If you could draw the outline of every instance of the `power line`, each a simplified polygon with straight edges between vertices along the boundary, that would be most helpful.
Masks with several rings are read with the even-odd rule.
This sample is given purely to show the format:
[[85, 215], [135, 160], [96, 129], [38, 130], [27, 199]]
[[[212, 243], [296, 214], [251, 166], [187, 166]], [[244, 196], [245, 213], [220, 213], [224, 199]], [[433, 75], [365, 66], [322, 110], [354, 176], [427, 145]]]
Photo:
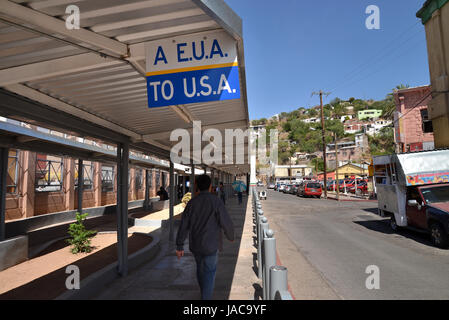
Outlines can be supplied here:
[[[355, 79], [350, 81], [350, 82], [346, 81], [341, 83], [332, 90], [333, 92], [337, 89], [339, 89], [347, 87], [357, 82], [362, 81], [380, 72], [381, 71], [390, 64], [398, 59], [402, 57], [407, 53], [414, 52], [410, 49], [416, 46], [415, 42], [413, 45], [408, 47], [404, 50], [399, 53], [399, 55], [393, 57], [390, 61], [383, 65], [378, 67], [376, 70], [371, 72], [359, 79]], [[374, 66], [378, 63], [376, 62], [371, 65]]]
[[[392, 40], [385, 46], [369, 59], [358, 66], [350, 72], [348, 73], [342, 78], [332, 83], [332, 87], [333, 86], [338, 83], [345, 82], [351, 79], [358, 74], [359, 68], [361, 72], [366, 66], [371, 67], [374, 61], [376, 63], [396, 50], [403, 44], [414, 38], [418, 34], [413, 32], [413, 35], [405, 40], [398, 44], [397, 41], [399, 39], [417, 25], [418, 25], [419, 21], [418, 21], [409, 27]], [[389, 48], [394, 45], [394, 48], [391, 49]]]

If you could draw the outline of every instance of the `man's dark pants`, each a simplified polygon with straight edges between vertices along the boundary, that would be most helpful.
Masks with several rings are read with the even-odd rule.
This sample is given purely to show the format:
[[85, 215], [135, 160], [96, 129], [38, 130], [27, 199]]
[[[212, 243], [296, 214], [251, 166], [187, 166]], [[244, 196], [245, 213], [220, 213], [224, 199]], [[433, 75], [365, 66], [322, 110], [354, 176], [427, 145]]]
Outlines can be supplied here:
[[211, 300], [212, 298], [214, 288], [215, 280], [216, 269], [218, 257], [218, 251], [214, 254], [205, 256], [206, 255], [202, 255], [194, 254], [197, 266], [197, 279], [200, 287], [201, 293], [201, 298], [204, 300]]

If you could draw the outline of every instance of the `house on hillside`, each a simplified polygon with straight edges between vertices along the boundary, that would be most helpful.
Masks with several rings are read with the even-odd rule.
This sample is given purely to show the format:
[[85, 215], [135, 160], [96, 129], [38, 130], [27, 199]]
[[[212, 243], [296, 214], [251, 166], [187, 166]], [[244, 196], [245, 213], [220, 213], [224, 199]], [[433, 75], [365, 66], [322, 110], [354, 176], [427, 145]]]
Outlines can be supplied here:
[[390, 120], [382, 119], [378, 119], [378, 120], [365, 124], [364, 132], [369, 135], [372, 136], [380, 133], [381, 130], [386, 127], [391, 127], [393, 126], [393, 122]]
[[357, 119], [352, 119], [344, 122], [344, 130], [345, 134], [352, 134], [360, 132], [362, 132], [364, 128], [364, 122], [361, 121]]
[[371, 119], [375, 119], [379, 118], [382, 114], [382, 110], [376, 109], [366, 109], [368, 110], [364, 110], [358, 111], [358, 119], [360, 120]]
[[345, 115], [344, 115], [340, 117], [340, 122], [344, 123], [346, 121], [351, 120], [353, 119], [353, 115], [349, 114]]
[[321, 122], [321, 119], [320, 118], [312, 117], [313, 118], [304, 119], [303, 122], [308, 123], [317, 123]]
[[[363, 154], [367, 152], [369, 148], [368, 139], [365, 133], [360, 133], [356, 134], [354, 140], [347, 139], [343, 139], [338, 142], [338, 158], [339, 162], [342, 161], [350, 162], [353, 161], [359, 161], [363, 158]], [[326, 146], [326, 150], [327, 164], [334, 167], [336, 166], [336, 160], [335, 143], [331, 143]]]

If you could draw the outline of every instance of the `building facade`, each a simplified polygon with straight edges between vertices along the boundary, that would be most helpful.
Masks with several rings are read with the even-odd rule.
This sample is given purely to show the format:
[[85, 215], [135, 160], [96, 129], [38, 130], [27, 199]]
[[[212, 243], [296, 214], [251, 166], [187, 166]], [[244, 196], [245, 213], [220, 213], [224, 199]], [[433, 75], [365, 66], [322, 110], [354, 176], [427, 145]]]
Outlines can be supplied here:
[[382, 110], [374, 109], [368, 109], [366, 110], [358, 111], [358, 118], [359, 120], [370, 119], [375, 119], [379, 118], [382, 114]]
[[[76, 210], [78, 201], [77, 193], [78, 183], [78, 160], [68, 157], [62, 157], [20, 150], [10, 150], [8, 161], [6, 208], [6, 221], [21, 219], [51, 213], [72, 210]], [[83, 208], [89, 208], [116, 204], [117, 172], [116, 165], [89, 161], [83, 161], [84, 170], [83, 199]], [[137, 167], [130, 167], [128, 173], [128, 181], [129, 185], [128, 194], [129, 201], [145, 199], [145, 169]], [[150, 197], [155, 197], [160, 186], [168, 187], [168, 173], [157, 169], [150, 169], [149, 187]]]
[[420, 87], [410, 88], [399, 90], [394, 93], [394, 98], [396, 106], [395, 120], [394, 124], [395, 130], [395, 141], [397, 152], [410, 152], [434, 149], [434, 139], [432, 122], [429, 117], [428, 112], [428, 105], [432, 98], [430, 94], [431, 90], [431, 86], [422, 86]]
[[[343, 161], [347, 162], [356, 161], [361, 161], [364, 155], [369, 149], [368, 139], [366, 135], [362, 133], [356, 134], [354, 140], [343, 139], [338, 142], [338, 160], [339, 162]], [[335, 168], [337, 159], [335, 149], [335, 142], [327, 145], [326, 150], [327, 162], [327, 166]]]
[[428, 114], [429, 118], [432, 122], [434, 134], [435, 148], [449, 148], [449, 4], [449, 0], [427, 0], [417, 15], [425, 26], [428, 54], [430, 75], [432, 90], [432, 99], [429, 104]]

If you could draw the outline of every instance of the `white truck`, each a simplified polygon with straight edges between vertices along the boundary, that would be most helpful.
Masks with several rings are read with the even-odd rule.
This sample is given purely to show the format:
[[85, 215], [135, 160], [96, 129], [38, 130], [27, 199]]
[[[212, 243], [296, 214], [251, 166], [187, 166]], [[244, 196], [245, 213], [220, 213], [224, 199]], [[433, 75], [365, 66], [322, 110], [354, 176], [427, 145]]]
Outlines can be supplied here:
[[380, 216], [390, 216], [390, 227], [395, 231], [399, 228], [405, 227], [429, 232], [434, 244], [439, 247], [446, 247], [449, 243], [449, 150], [431, 151], [397, 154], [373, 157], [374, 179], [378, 202], [378, 208]]

